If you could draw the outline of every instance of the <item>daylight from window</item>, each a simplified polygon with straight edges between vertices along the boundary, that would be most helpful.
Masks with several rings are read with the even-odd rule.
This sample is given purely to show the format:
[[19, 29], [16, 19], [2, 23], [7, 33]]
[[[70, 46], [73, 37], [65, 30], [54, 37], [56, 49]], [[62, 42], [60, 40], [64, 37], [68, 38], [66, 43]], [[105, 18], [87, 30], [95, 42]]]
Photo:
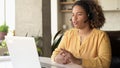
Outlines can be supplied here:
[[0, 0], [0, 25], [2, 25], [5, 21], [6, 23], [9, 27], [9, 30], [8, 35], [13, 35], [13, 33], [15, 29], [15, 0]]

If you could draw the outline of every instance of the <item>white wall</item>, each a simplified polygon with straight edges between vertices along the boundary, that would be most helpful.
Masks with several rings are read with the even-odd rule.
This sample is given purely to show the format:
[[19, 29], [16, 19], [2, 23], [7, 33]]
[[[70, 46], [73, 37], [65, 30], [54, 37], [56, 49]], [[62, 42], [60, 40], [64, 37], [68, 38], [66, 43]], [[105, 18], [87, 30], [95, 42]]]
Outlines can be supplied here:
[[15, 20], [16, 18], [15, 24], [16, 22], [15, 29], [15, 34], [18, 35], [25, 36], [26, 33], [28, 33], [28, 36], [36, 36], [37, 35], [42, 36], [42, 0], [16, 0], [15, 11], [16, 9], [15, 13], [16, 11], [16, 15]]
[[104, 30], [111, 30], [109, 31], [115, 30], [113, 31], [119, 30], [120, 32], [120, 11], [106, 11], [108, 12], [104, 12], [106, 19], [106, 23], [105, 23], [103, 28], [101, 29]]

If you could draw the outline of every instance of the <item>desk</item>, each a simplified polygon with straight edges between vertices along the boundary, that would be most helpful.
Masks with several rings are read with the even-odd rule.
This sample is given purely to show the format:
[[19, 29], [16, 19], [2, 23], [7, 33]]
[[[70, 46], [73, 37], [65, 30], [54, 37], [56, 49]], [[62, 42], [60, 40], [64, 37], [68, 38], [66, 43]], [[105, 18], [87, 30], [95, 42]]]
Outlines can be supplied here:
[[[49, 64], [54, 65], [50, 68], [60, 68], [59, 67], [60, 66], [64, 68], [82, 68], [82, 66], [75, 64], [72, 63], [64, 65], [53, 62], [52, 62], [50, 58], [46, 57], [40, 57], [40, 62]], [[12, 63], [10, 57], [11, 56], [0, 56], [0, 68], [13, 68]], [[58, 67], [57, 67], [57, 66], [58, 66]]]

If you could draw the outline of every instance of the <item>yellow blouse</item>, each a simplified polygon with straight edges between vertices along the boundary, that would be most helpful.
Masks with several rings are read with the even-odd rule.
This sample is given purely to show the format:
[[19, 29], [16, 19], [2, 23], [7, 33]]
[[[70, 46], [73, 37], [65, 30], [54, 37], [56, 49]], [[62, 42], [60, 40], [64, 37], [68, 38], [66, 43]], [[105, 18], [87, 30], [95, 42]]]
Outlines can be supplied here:
[[74, 29], [71, 29], [65, 32], [64, 36], [63, 36], [61, 41], [58, 47], [56, 48], [51, 57], [52, 60], [54, 60], [55, 56], [59, 53], [61, 48], [65, 49], [72, 53], [74, 57], [75, 56], [77, 58], [82, 58], [82, 65], [83, 67], [92, 68], [108, 68], [110, 67], [111, 59], [111, 48], [109, 39], [106, 33], [102, 31], [97, 29], [93, 29], [89, 36], [84, 40], [83, 41], [81, 45], [80, 42], [80, 35], [78, 33], [78, 29], [72, 28]]

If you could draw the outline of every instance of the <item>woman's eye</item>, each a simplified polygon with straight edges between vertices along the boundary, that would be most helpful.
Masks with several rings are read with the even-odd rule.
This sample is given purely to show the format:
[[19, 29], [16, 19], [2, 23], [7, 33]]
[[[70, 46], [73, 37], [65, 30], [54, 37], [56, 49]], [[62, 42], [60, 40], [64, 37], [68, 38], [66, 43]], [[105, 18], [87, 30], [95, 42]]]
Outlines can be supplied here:
[[80, 16], [83, 14], [78, 14]]

